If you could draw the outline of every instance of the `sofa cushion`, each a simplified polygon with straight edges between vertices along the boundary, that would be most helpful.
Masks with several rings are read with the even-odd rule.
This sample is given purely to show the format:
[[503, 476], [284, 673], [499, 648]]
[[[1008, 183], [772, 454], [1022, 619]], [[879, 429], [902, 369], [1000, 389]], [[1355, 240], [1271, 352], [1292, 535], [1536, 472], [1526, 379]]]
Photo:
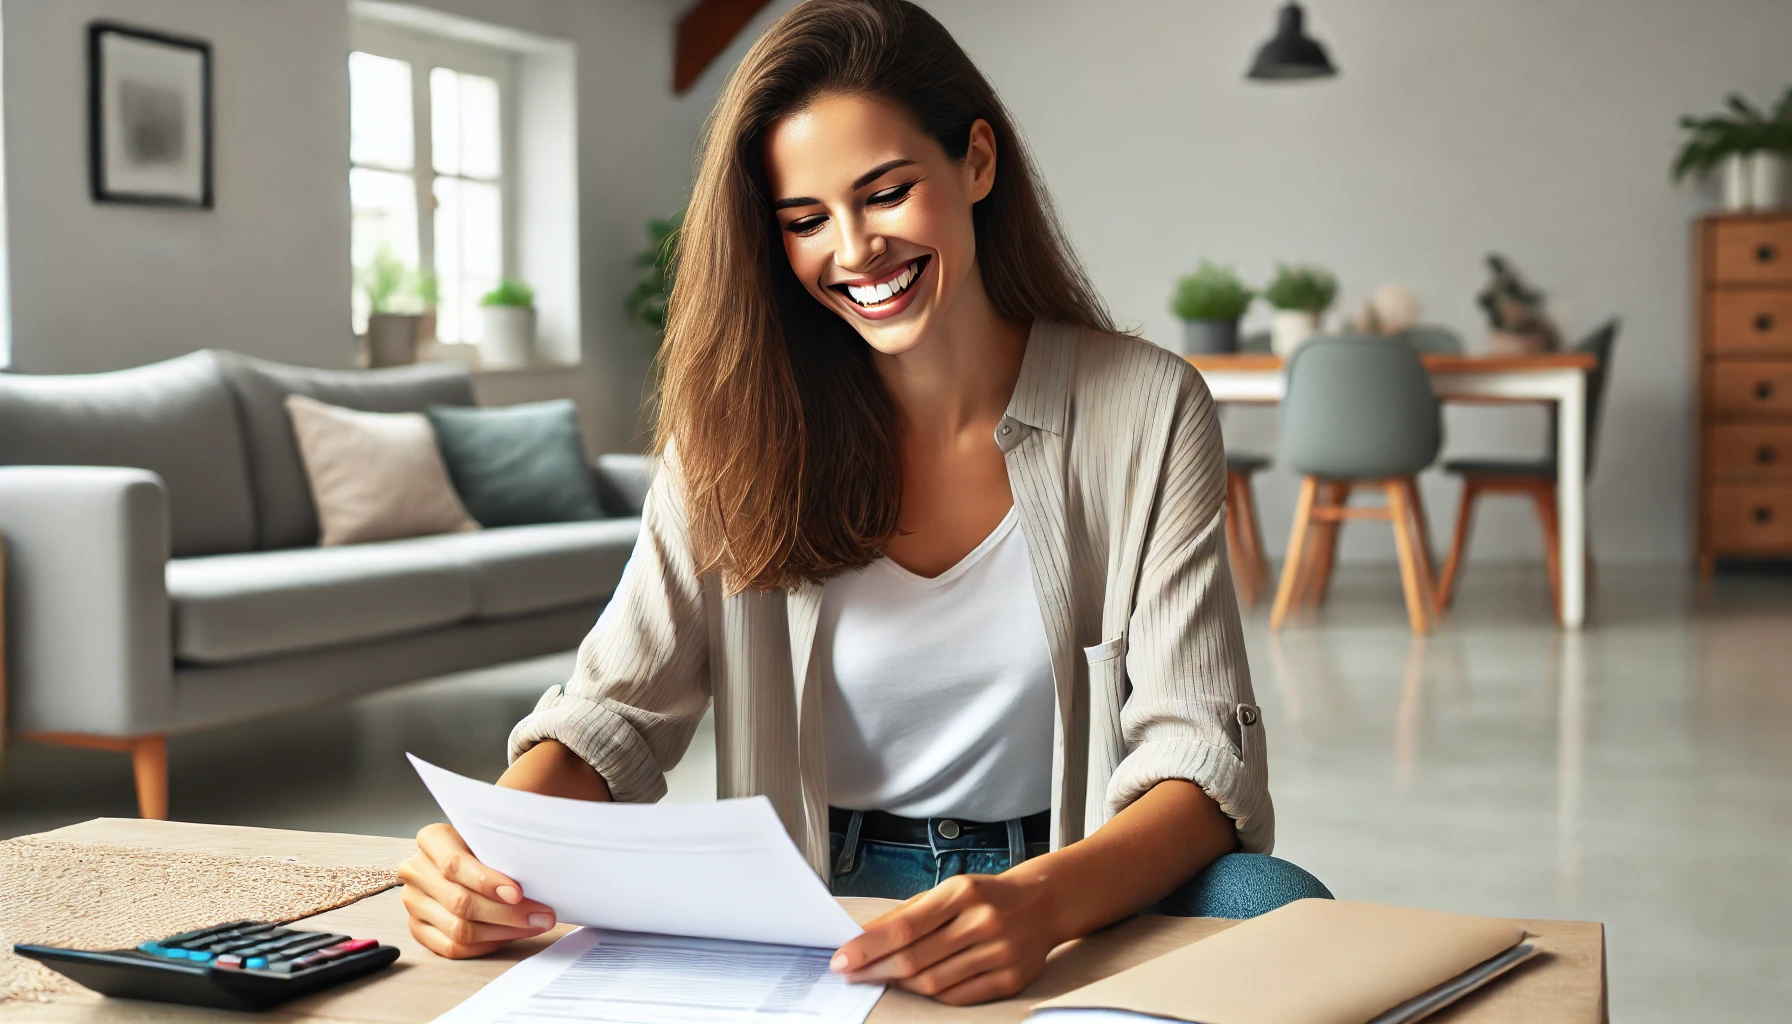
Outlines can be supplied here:
[[473, 530], [479, 528], [455, 493], [429, 420], [421, 413], [371, 413], [339, 408], [295, 394], [286, 398], [319, 519], [322, 547]]
[[639, 533], [639, 519], [628, 518], [489, 529], [471, 533], [412, 539], [401, 543], [429, 549], [448, 561], [463, 565], [472, 576], [479, 618], [503, 618], [595, 601], [613, 594]]
[[257, 546], [266, 550], [316, 544], [320, 532], [307, 480], [284, 401], [288, 394], [299, 394], [336, 406], [371, 412], [423, 412], [428, 405], [472, 405], [473, 399], [470, 377], [464, 368], [447, 364], [430, 364], [379, 370], [347, 371], [304, 368], [263, 361], [232, 353], [218, 353], [222, 374], [238, 401], [255, 503]]
[[471, 514], [485, 528], [593, 520], [604, 516], [594, 473], [584, 451], [574, 402], [564, 399], [493, 408], [432, 407], [427, 412], [455, 489]]
[[224, 663], [406, 633], [473, 618], [476, 608], [473, 576], [462, 562], [449, 559], [443, 552], [408, 540], [346, 547], [297, 549], [172, 560], [165, 574], [173, 612], [174, 649], [177, 662]]
[[168, 491], [173, 555], [180, 557], [252, 550], [255, 540], [255, 521], [243, 439], [234, 402], [212, 353], [199, 352], [163, 362], [110, 373], [61, 376], [0, 375], [0, 465], [118, 466], [145, 469], [160, 475]]

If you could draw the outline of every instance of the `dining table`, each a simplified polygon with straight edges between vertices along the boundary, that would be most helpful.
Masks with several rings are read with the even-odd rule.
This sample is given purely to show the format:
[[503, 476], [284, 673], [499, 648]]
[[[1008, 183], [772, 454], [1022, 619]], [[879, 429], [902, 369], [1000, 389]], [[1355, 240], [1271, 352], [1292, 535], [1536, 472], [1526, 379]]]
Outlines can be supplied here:
[[[1523, 354], [1465, 354], [1425, 353], [1420, 355], [1438, 399], [1445, 402], [1479, 404], [1552, 404], [1558, 412], [1555, 435], [1561, 578], [1560, 622], [1564, 628], [1578, 630], [1584, 625], [1586, 609], [1586, 509], [1587, 379], [1598, 363], [1591, 353], [1551, 352]], [[1185, 357], [1201, 374], [1215, 400], [1221, 403], [1278, 404], [1285, 394], [1286, 378], [1282, 356], [1266, 353], [1191, 354]]]

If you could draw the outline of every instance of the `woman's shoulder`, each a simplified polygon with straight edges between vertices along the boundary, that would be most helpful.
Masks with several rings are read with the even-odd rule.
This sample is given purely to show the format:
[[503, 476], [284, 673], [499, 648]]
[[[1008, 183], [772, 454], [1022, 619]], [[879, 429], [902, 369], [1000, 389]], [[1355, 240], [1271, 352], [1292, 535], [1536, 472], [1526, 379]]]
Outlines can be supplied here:
[[1200, 374], [1184, 358], [1138, 336], [1071, 326], [1061, 326], [1062, 336], [1074, 352], [1075, 372], [1071, 375], [1074, 404], [1122, 402], [1144, 409], [1166, 400], [1180, 405], [1192, 400], [1199, 402], [1211, 400]]

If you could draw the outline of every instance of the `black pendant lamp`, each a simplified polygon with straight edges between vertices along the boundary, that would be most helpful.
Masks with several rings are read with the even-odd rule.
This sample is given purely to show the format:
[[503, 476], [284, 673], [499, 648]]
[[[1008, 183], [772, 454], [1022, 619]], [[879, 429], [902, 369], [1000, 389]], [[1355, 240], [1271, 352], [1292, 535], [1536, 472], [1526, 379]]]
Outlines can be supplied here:
[[1310, 79], [1336, 76], [1337, 71], [1330, 61], [1324, 47], [1305, 33], [1303, 11], [1297, 3], [1289, 2], [1280, 10], [1276, 35], [1259, 50], [1247, 75], [1250, 79], [1276, 81]]

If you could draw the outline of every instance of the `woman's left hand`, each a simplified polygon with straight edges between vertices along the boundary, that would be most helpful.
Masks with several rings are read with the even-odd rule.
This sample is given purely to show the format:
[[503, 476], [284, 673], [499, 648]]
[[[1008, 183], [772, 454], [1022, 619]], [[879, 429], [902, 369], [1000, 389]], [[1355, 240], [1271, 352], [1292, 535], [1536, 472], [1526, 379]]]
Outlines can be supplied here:
[[832, 959], [831, 968], [851, 982], [886, 982], [950, 1005], [967, 1005], [1016, 994], [1041, 973], [1048, 954], [1060, 941], [1054, 935], [1051, 894], [1045, 878], [1012, 872], [1001, 875], [957, 875], [869, 922], [864, 933], [842, 946]]

